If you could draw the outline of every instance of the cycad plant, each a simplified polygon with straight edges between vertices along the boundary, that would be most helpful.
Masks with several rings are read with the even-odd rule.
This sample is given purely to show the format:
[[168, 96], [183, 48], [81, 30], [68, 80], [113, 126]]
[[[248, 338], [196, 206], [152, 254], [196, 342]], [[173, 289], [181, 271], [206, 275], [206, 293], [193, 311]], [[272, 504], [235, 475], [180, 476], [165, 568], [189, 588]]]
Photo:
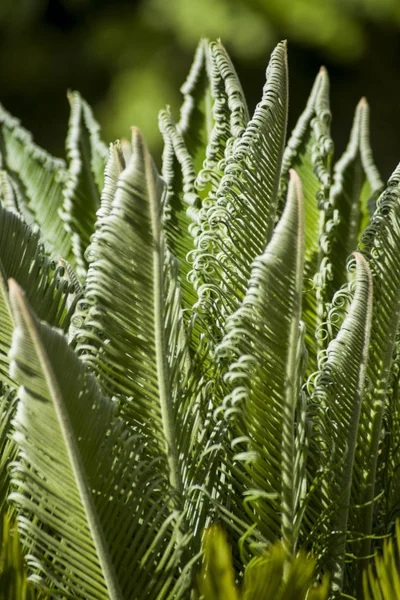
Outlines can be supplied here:
[[[106, 149], [91, 111], [78, 93], [70, 93], [71, 114], [66, 145], [67, 163], [49, 156], [3, 108], [0, 114], [0, 304], [1, 448], [0, 509], [6, 533], [16, 524], [21, 544], [29, 575], [29, 592], [40, 598], [125, 599], [202, 597], [210, 600], [238, 598], [237, 585], [244, 578], [243, 598], [325, 598], [328, 584], [331, 597], [362, 597], [363, 572], [372, 553], [392, 531], [399, 512], [400, 422], [399, 378], [400, 252], [400, 167], [384, 187], [374, 164], [369, 143], [369, 107], [363, 98], [357, 107], [347, 150], [333, 167], [327, 71], [320, 69], [304, 112], [287, 143], [288, 82], [286, 43], [279, 44], [272, 54], [260, 103], [251, 118], [240, 83], [222, 43], [201, 42], [182, 92], [184, 99], [178, 123], [167, 109], [159, 115], [165, 146], [160, 177], [138, 129], [132, 129], [132, 141], [119, 140]], [[232, 550], [233, 565], [218, 571], [218, 547], [226, 565], [225, 535]], [[6, 550], [4, 556], [15, 556], [16, 572], [25, 577], [18, 552]]]

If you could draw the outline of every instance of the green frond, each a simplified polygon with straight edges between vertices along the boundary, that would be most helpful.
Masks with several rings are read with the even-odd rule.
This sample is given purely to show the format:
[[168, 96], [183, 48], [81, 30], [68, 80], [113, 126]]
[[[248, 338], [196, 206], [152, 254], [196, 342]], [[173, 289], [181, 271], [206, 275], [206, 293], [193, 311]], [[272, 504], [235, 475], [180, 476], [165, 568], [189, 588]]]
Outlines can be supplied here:
[[362, 407], [355, 459], [359, 476], [353, 481], [352, 504], [361, 507], [354, 512], [353, 521], [356, 531], [364, 533], [366, 537], [362, 544], [355, 551], [359, 556], [366, 557], [370, 552], [370, 536], [373, 532], [374, 500], [381, 490], [376, 487], [378, 463], [382, 443], [384, 414], [388, 407], [388, 393], [400, 313], [400, 274], [398, 268], [400, 257], [400, 168], [398, 167], [390, 178], [387, 188], [377, 201], [377, 208], [370, 225], [361, 237], [359, 250], [367, 260], [373, 276], [374, 298], [370, 347], [370, 360], [368, 361], [367, 374], [369, 384], [367, 395]]
[[[199, 45], [189, 77], [182, 89], [185, 98], [179, 122], [176, 126], [168, 110], [160, 114], [160, 127], [163, 134], [165, 145], [163, 160], [163, 177], [167, 186], [167, 192], [165, 206], [165, 220], [167, 241], [180, 263], [184, 307], [191, 309], [197, 299], [193, 286], [187, 279], [191, 266], [188, 261], [188, 254], [195, 248], [193, 237], [197, 236], [200, 230], [200, 219], [205, 220], [205, 212], [210, 204], [223, 174], [223, 161], [231, 154], [234, 141], [244, 133], [249, 117], [245, 97], [234, 68], [224, 48], [220, 42], [209, 43], [204, 40]], [[203, 135], [203, 143], [193, 139], [192, 130]], [[200, 163], [198, 152], [199, 147], [204, 147]], [[205, 201], [202, 217], [200, 211], [202, 204], [200, 198]]]
[[[349, 509], [353, 472], [358, 468], [355, 464], [355, 451], [360, 414], [366, 391], [365, 381], [372, 320], [372, 277], [366, 260], [361, 254], [357, 253], [356, 291], [347, 315], [335, 339], [331, 341], [325, 353], [319, 357], [320, 371], [313, 381], [314, 390], [311, 399], [317, 412], [313, 425], [318, 429], [313, 436], [309, 451], [310, 457], [318, 465], [316, 472], [326, 469], [326, 475], [315, 488], [314, 494], [318, 493], [322, 498], [320, 508], [321, 513], [327, 512], [326, 517], [321, 522], [324, 531], [318, 531], [318, 527], [313, 530], [309, 541], [314, 544], [316, 554], [322, 548], [331, 547], [328, 567], [332, 577], [333, 592], [342, 590], [346, 542], [346, 534], [349, 524]], [[331, 448], [324, 443], [324, 437], [330, 441]]]
[[181, 89], [184, 99], [180, 112], [179, 129], [183, 137], [184, 142], [192, 161], [195, 172], [197, 173], [202, 169], [203, 163], [206, 157], [206, 150], [212, 128], [214, 124], [213, 109], [212, 111], [213, 101], [211, 94], [211, 85], [208, 70], [208, 63], [209, 41], [206, 39], [201, 39], [195, 53], [194, 59], [187, 78]]
[[[97, 212], [97, 219], [95, 225], [95, 230], [100, 229], [103, 220], [109, 215], [116, 190], [118, 179], [119, 176], [126, 167], [127, 160], [124, 154], [122, 142], [117, 141], [110, 145], [108, 153], [108, 158], [105, 166], [104, 175], [104, 185], [101, 193], [100, 202], [100, 206]], [[132, 153], [130, 150], [130, 157]]]
[[8, 510], [7, 500], [9, 492], [10, 485], [9, 466], [16, 456], [17, 447], [11, 437], [12, 427], [12, 421], [15, 415], [17, 403], [17, 399], [15, 391], [3, 385], [1, 390], [0, 401], [0, 521]]
[[256, 257], [262, 253], [271, 237], [276, 217], [278, 184], [281, 172], [281, 163], [286, 131], [287, 109], [287, 67], [285, 43], [281, 43], [274, 49], [267, 71], [267, 79], [263, 91], [263, 96], [246, 128], [232, 145], [224, 163], [224, 172], [214, 198], [203, 202], [201, 225], [202, 229], [196, 240], [197, 247], [192, 256], [193, 266], [191, 277], [198, 289], [200, 306], [207, 315], [206, 324], [215, 336], [222, 336], [226, 316], [238, 308], [247, 288], [252, 263]]
[[45, 256], [38, 231], [33, 231], [22, 219], [17, 213], [5, 211], [0, 205], [0, 371], [2, 380], [11, 384], [8, 373], [9, 360], [7, 356], [10, 346], [13, 327], [8, 300], [7, 279], [14, 278], [25, 290], [33, 308], [40, 318], [45, 319], [51, 324], [67, 330], [74, 307], [73, 303], [67, 304], [74, 294], [73, 288], [62, 276], [62, 268], [56, 268], [54, 263]]
[[398, 329], [395, 344], [395, 349], [387, 393], [387, 408], [383, 417], [383, 429], [384, 433], [382, 437], [376, 484], [378, 489], [385, 490], [385, 495], [378, 502], [379, 519], [378, 526], [388, 533], [393, 531], [394, 524], [400, 516], [400, 479], [398, 475], [400, 464], [400, 446], [399, 441], [400, 421], [400, 332]]
[[196, 174], [191, 157], [186, 147], [181, 133], [178, 126], [174, 123], [171, 113], [167, 110], [160, 113], [159, 124], [164, 140], [163, 167], [162, 174], [166, 187], [163, 211], [163, 227], [168, 247], [179, 262], [179, 276], [182, 293], [183, 308], [186, 312], [185, 316], [189, 318], [194, 305], [197, 301], [198, 297], [193, 285], [188, 278], [191, 267], [187, 256], [194, 248], [194, 228], [199, 218], [198, 214], [201, 207], [201, 202], [195, 189], [195, 182]]
[[287, 172], [289, 168], [295, 169], [302, 182], [304, 198], [305, 228], [305, 254], [304, 275], [303, 320], [306, 326], [306, 344], [309, 356], [307, 370], [309, 374], [317, 370], [317, 354], [322, 345], [316, 338], [316, 329], [323, 319], [326, 299], [324, 290], [330, 273], [329, 266], [324, 259], [329, 247], [326, 235], [326, 228], [332, 215], [329, 199], [329, 191], [331, 182], [330, 165], [333, 152], [333, 145], [330, 135], [329, 83], [327, 71], [323, 67], [316, 79], [306, 107], [290, 137], [283, 157], [282, 170], [283, 178], [281, 182], [280, 197], [283, 205], [287, 182]]
[[209, 131], [205, 157], [202, 167], [197, 173], [196, 188], [200, 197], [206, 202], [204, 209], [213, 204], [214, 198], [224, 172], [224, 162], [232, 153], [234, 141], [241, 137], [247, 124], [248, 118], [248, 112], [245, 98], [239, 80], [232, 64], [221, 42], [213, 42], [205, 46], [205, 62], [209, 83], [212, 102], [212, 126]]
[[5, 170], [1, 169], [0, 172], [0, 203], [3, 208], [11, 212], [19, 213], [20, 196], [17, 185], [9, 173]]
[[62, 215], [66, 228], [70, 235], [78, 275], [83, 281], [87, 270], [87, 262], [85, 256], [85, 252], [90, 242], [90, 238], [94, 231], [96, 212], [100, 206], [100, 196], [104, 183], [104, 172], [107, 156], [107, 149], [104, 143], [100, 140], [99, 133], [100, 128], [94, 118], [90, 108], [77, 92], [70, 92], [68, 96], [71, 111], [66, 146], [67, 156], [69, 161], [67, 178], [63, 192], [64, 200]]
[[21, 127], [19, 121], [15, 119], [0, 105], [0, 160], [2, 169], [6, 170], [14, 188], [17, 192], [15, 197], [18, 203], [18, 210], [26, 222], [31, 225], [36, 224], [40, 227], [42, 237], [47, 253], [54, 259], [58, 261], [61, 257], [72, 263], [71, 242], [60, 215], [63, 203], [63, 189], [67, 176], [64, 161], [52, 157], [33, 142], [31, 134]]
[[[125, 157], [122, 146], [122, 142], [118, 141], [110, 145], [107, 162], [104, 173], [104, 186], [101, 195], [100, 202], [100, 206], [96, 214], [95, 231], [97, 235], [110, 212], [116, 189], [119, 176], [126, 167]], [[82, 327], [84, 322], [87, 317], [88, 306], [83, 292], [70, 323], [69, 336], [70, 343], [75, 347], [76, 343], [75, 337], [77, 333]], [[86, 252], [86, 258], [90, 261], [91, 251], [90, 245]], [[68, 268], [72, 269], [70, 264]]]
[[232, 62], [226, 50], [219, 39], [218, 41], [210, 44], [210, 52], [212, 60], [221, 76], [224, 81], [227, 98], [230, 114], [230, 131], [232, 138], [240, 138], [244, 132], [250, 119], [250, 117], [244, 92]]
[[95, 370], [106, 390], [121, 397], [123, 413], [133, 427], [138, 427], [151, 436], [154, 453], [169, 456], [171, 482], [178, 492], [182, 489], [177, 459], [165, 336], [165, 300], [164, 296], [165, 252], [161, 226], [161, 196], [163, 187], [140, 133], [133, 129], [132, 158], [119, 176], [110, 213], [102, 219], [101, 225], [94, 235], [89, 251], [89, 267], [85, 295], [88, 310], [82, 329], [77, 335], [77, 351], [81, 358]]
[[11, 375], [20, 385], [14, 437], [19, 449], [18, 460], [13, 464], [11, 501], [19, 508], [18, 527], [30, 566], [36, 572], [34, 580], [48, 582], [61, 592], [90, 600], [132, 599], [141, 597], [162, 598], [178, 574], [176, 570], [179, 562], [178, 523], [169, 508], [169, 493], [155, 463], [142, 460], [144, 439], [127, 431], [121, 420], [116, 417], [117, 405], [102, 395], [94, 378], [68, 346], [66, 339], [59, 331], [37, 321], [17, 284], [10, 280], [10, 300], [16, 325], [11, 352]]
[[301, 340], [300, 319], [301, 312], [304, 244], [303, 202], [300, 181], [292, 171], [285, 210], [264, 253], [254, 261], [249, 287], [241, 307], [227, 320], [225, 337], [217, 350], [220, 357], [230, 359], [231, 365], [225, 378], [232, 386], [232, 391], [224, 400], [226, 416], [232, 415], [236, 460], [244, 464], [236, 469], [236, 477], [242, 477], [242, 493], [250, 515], [268, 541], [283, 537], [291, 554], [296, 545], [298, 486], [296, 467], [295, 415], [299, 397], [299, 371], [301, 367], [301, 354], [298, 349]]
[[369, 139], [369, 107], [364, 97], [359, 103], [356, 109], [350, 138], [346, 150], [334, 168], [333, 184], [330, 191], [330, 199], [334, 213], [334, 236], [331, 242], [329, 257], [332, 270], [332, 280], [330, 284], [334, 293], [348, 278], [348, 273], [345, 267], [347, 259], [355, 249], [362, 233], [368, 225], [375, 209], [376, 201], [384, 186], [373, 160]]
[[203, 366], [205, 352], [202, 345], [190, 356], [182, 313], [177, 261], [165, 247], [161, 229], [162, 185], [139, 132], [134, 129], [131, 159], [119, 176], [110, 209], [100, 218], [88, 252], [90, 262], [85, 292], [72, 321], [82, 318], [82, 323], [75, 332], [76, 351], [83, 361], [93, 369], [105, 390], [118, 399], [120, 414], [134, 431], [141, 430], [148, 439], [146, 451], [149, 456], [163, 457], [159, 464], [160, 473], [168, 478], [172, 487], [177, 493], [173, 501], [184, 510], [184, 518], [197, 532], [207, 524], [209, 500], [201, 498], [204, 491], [212, 497], [219, 482], [217, 471], [218, 447], [210, 434], [215, 426], [211, 419]]

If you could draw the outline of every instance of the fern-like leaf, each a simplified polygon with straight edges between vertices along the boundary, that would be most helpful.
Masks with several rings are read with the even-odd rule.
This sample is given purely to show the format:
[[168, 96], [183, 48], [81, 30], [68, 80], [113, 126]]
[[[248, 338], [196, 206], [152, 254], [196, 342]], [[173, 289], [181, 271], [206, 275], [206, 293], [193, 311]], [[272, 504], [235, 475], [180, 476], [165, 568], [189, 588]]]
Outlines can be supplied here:
[[295, 475], [296, 451], [295, 415], [299, 396], [299, 380], [300, 358], [298, 348], [301, 341], [300, 324], [302, 289], [304, 244], [302, 195], [300, 181], [292, 171], [285, 211], [264, 254], [257, 258], [253, 265], [249, 288], [241, 306], [227, 321], [227, 333], [218, 349], [220, 356], [234, 354], [226, 380], [233, 385], [233, 390], [224, 402], [227, 416], [233, 412], [236, 458], [243, 466], [237, 469], [237, 477], [242, 477], [244, 494], [249, 511], [266, 539], [273, 540], [283, 536], [291, 552], [295, 548], [298, 490], [294, 488], [298, 482]]
[[68, 96], [71, 108], [71, 112], [66, 147], [69, 161], [68, 176], [63, 192], [64, 198], [62, 217], [71, 236], [72, 244], [78, 276], [83, 279], [87, 270], [87, 262], [85, 258], [85, 252], [90, 242], [90, 238], [94, 230], [97, 211], [100, 205], [100, 196], [104, 182], [104, 172], [107, 154], [107, 149], [99, 137], [99, 127], [94, 118], [90, 108], [77, 92], [70, 92]]
[[163, 588], [172, 586], [179, 561], [178, 533], [174, 515], [169, 508], [169, 493], [157, 472], [156, 463], [146, 463], [142, 458], [144, 440], [131, 434], [116, 416], [117, 405], [103, 396], [95, 380], [69, 347], [65, 338], [59, 331], [37, 321], [17, 284], [10, 280], [10, 301], [16, 325], [11, 352], [11, 375], [20, 385], [14, 437], [19, 449], [19, 456], [12, 469], [14, 489], [9, 498], [19, 509], [18, 525], [22, 541], [29, 554], [29, 565], [46, 581], [65, 594], [92, 600], [128, 599], [142, 597], [159, 598]]

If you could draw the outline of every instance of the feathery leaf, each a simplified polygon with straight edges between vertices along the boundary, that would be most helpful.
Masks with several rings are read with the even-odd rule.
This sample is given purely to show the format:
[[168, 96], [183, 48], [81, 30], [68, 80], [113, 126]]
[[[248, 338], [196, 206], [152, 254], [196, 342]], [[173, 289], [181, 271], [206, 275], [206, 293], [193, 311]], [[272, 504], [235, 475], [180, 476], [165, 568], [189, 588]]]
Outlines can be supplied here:
[[[320, 372], [314, 381], [314, 389], [311, 400], [315, 405], [321, 420], [320, 426], [332, 444], [331, 448], [325, 446], [322, 437], [314, 437], [315, 444], [311, 443], [310, 452], [321, 469], [331, 465], [337, 466], [327, 469], [326, 478], [317, 485], [315, 492], [323, 496], [321, 510], [328, 510], [328, 521], [321, 521], [326, 528], [325, 537], [322, 541], [317, 528], [312, 533], [310, 541], [314, 543], [316, 552], [318, 544], [325, 548], [331, 546], [329, 570], [332, 574], [333, 592], [341, 591], [343, 583], [346, 537], [353, 472], [357, 468], [355, 464], [355, 451], [359, 420], [366, 390], [365, 379], [372, 322], [372, 277], [366, 260], [361, 254], [356, 253], [357, 270], [356, 277], [356, 291], [348, 313], [335, 339], [331, 341], [325, 353], [320, 355]], [[332, 512], [334, 497], [338, 507]]]
[[7, 171], [13, 183], [14, 188], [18, 190], [18, 209], [27, 223], [31, 225], [36, 224], [40, 227], [46, 250], [54, 260], [58, 260], [62, 257], [73, 264], [73, 256], [71, 252], [71, 243], [60, 214], [63, 202], [63, 188], [67, 177], [64, 161], [54, 158], [35, 144], [30, 133], [21, 127], [19, 121], [15, 119], [0, 105], [0, 151], [2, 168]]
[[[256, 259], [253, 265], [249, 288], [241, 306], [227, 321], [227, 333], [218, 349], [219, 355], [233, 355], [234, 359], [225, 379], [232, 384], [233, 390], [225, 400], [227, 414], [233, 412], [236, 459], [243, 462], [243, 475], [238, 468], [238, 477], [242, 476], [249, 509], [260, 530], [269, 541], [283, 536], [292, 552], [296, 546], [295, 532], [297, 512], [295, 482], [296, 443], [295, 438], [295, 413], [299, 395], [299, 374], [300, 364], [298, 346], [301, 341], [300, 326], [304, 241], [302, 196], [300, 180], [292, 171], [286, 207], [280, 221], [264, 254]], [[251, 489], [246, 489], [250, 481]]]
[[107, 155], [107, 149], [99, 137], [99, 126], [94, 119], [90, 108], [77, 92], [69, 92], [68, 97], [71, 109], [68, 135], [66, 141], [66, 148], [69, 161], [67, 180], [63, 191], [64, 199], [62, 217], [72, 240], [72, 247], [79, 277], [83, 279], [86, 275], [87, 267], [85, 252], [90, 242], [90, 238], [94, 230], [96, 212], [100, 205], [100, 196], [104, 181], [104, 171]]
[[196, 240], [197, 247], [193, 254], [193, 269], [191, 277], [197, 287], [200, 298], [199, 304], [207, 316], [205, 322], [217, 339], [223, 332], [225, 318], [239, 306], [247, 288], [252, 263], [256, 257], [262, 253], [271, 237], [276, 217], [278, 184], [281, 172], [281, 163], [286, 131], [287, 109], [287, 64], [285, 43], [281, 43], [274, 50], [267, 70], [263, 96], [246, 128], [233, 143], [226, 158], [224, 173], [213, 198], [203, 204], [202, 230]]
[[[100, 600], [140, 598], [143, 594], [150, 598], [158, 598], [163, 585], [171, 585], [179, 558], [177, 546], [170, 543], [176, 535], [175, 517], [168, 509], [168, 492], [153, 463], [146, 463], [141, 459], [143, 440], [138, 436], [132, 436], [116, 416], [117, 406], [102, 395], [96, 381], [69, 347], [64, 336], [35, 318], [19, 287], [10, 280], [10, 301], [16, 326], [11, 352], [11, 375], [20, 385], [14, 437], [19, 449], [19, 456], [12, 469], [14, 491], [9, 498], [19, 509], [19, 530], [24, 546], [28, 549], [30, 566], [41, 573], [41, 578], [63, 591], [84, 599]], [[159, 562], [165, 564], [161, 572], [158, 566]]]
[[306, 326], [306, 344], [308, 352], [308, 374], [317, 370], [317, 354], [322, 345], [314, 333], [324, 317], [325, 305], [324, 289], [329, 272], [324, 256], [327, 250], [325, 227], [331, 216], [331, 210], [329, 202], [330, 174], [330, 164], [333, 151], [333, 145], [330, 135], [329, 82], [326, 70], [322, 68], [314, 83], [307, 105], [289, 139], [283, 158], [282, 170], [283, 176], [280, 192], [282, 205], [287, 185], [287, 172], [289, 168], [295, 169], [302, 182], [304, 198], [305, 228], [305, 254], [304, 275], [303, 320]]
[[329, 285], [335, 293], [348, 278], [348, 273], [345, 267], [347, 259], [356, 248], [361, 234], [368, 225], [375, 209], [376, 200], [383, 188], [383, 184], [373, 160], [369, 140], [369, 107], [364, 97], [359, 103], [356, 110], [349, 142], [345, 152], [335, 166], [334, 171], [333, 184], [330, 191], [330, 197], [333, 210], [337, 212], [334, 218], [334, 237], [331, 242], [331, 248], [329, 252], [329, 259], [332, 270], [332, 281]]

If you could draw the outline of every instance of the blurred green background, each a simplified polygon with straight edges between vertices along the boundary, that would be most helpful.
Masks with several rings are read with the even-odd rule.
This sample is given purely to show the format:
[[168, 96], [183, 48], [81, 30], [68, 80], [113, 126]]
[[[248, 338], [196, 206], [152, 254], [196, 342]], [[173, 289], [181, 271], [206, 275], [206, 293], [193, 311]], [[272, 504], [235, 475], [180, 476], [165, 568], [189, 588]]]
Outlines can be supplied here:
[[372, 113], [372, 141], [376, 161], [383, 177], [387, 178], [400, 159], [399, 124], [400, 69], [400, 0], [114, 0], [107, 2], [96, 0], [0, 0], [0, 101], [33, 132], [36, 141], [57, 155], [62, 155], [68, 117], [67, 88], [78, 89], [93, 107], [106, 141], [128, 136], [131, 123], [141, 127], [156, 157], [160, 155], [161, 141], [157, 126], [158, 110], [169, 103], [177, 117], [180, 103], [179, 88], [187, 74], [199, 37], [221, 38], [233, 58], [252, 110], [259, 99], [270, 52], [277, 41], [287, 37], [289, 44], [290, 91], [290, 130], [304, 106], [314, 78], [322, 63], [329, 69], [332, 86], [331, 97], [333, 116], [332, 130], [338, 156], [346, 145], [355, 106], [361, 96], [368, 97]]

